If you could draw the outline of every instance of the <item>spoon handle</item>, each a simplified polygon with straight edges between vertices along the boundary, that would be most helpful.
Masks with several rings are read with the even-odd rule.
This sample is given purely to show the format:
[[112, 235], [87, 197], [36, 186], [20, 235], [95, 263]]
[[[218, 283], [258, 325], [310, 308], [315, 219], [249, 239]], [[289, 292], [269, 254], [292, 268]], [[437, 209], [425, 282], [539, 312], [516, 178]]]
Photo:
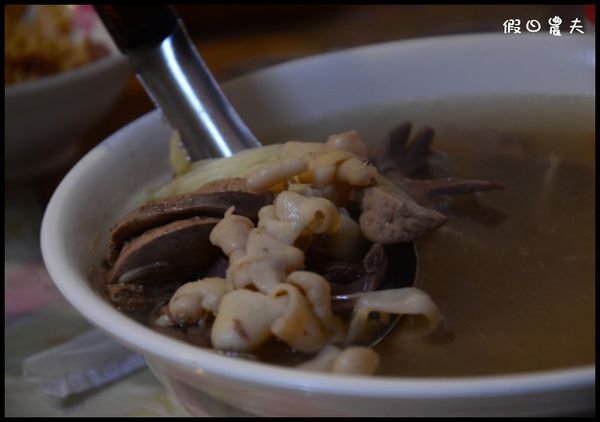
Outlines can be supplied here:
[[191, 161], [212, 157], [227, 157], [245, 149], [261, 146], [261, 144], [245, 124], [226, 97], [189, 38], [181, 19], [171, 7], [163, 6], [146, 6], [96, 5], [95, 9], [120, 50], [127, 56], [145, 90], [165, 115], [170, 124], [179, 131]]

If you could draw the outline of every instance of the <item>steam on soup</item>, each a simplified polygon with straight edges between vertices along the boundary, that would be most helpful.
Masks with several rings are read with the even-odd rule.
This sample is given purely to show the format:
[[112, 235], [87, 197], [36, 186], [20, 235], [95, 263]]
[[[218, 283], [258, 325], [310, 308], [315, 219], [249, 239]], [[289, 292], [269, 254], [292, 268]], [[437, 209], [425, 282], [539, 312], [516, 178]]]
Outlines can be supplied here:
[[[240, 154], [229, 159], [176, 167], [183, 174], [154, 193], [154, 200], [138, 207], [114, 227], [105, 280], [108, 296], [117, 306], [161, 332], [203, 347], [213, 347], [227, 354], [308, 369], [361, 374], [425, 376], [487, 374], [550, 369], [594, 362], [594, 135], [592, 98], [446, 99], [390, 106], [376, 110], [359, 110], [291, 128], [282, 128], [263, 140], [299, 139], [312, 142], [287, 142]], [[402, 316], [396, 330], [373, 348], [368, 345], [395, 314]], [[415, 242], [418, 253], [418, 269], [415, 281], [402, 263], [410, 261], [410, 242]], [[347, 300], [330, 300], [334, 294]]]

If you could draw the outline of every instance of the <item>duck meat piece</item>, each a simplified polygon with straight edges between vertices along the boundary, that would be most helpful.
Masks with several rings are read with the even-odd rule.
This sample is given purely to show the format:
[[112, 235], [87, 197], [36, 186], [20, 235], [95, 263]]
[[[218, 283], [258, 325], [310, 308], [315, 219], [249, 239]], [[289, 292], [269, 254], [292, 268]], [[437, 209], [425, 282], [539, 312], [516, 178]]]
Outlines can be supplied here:
[[[365, 256], [361, 263], [346, 261], [333, 260], [322, 251], [313, 247], [307, 252], [305, 261], [307, 270], [318, 273], [330, 282], [333, 294], [375, 290], [381, 282], [382, 277], [386, 270], [387, 262], [382, 244], [373, 244]], [[365, 278], [375, 276], [370, 279]]]
[[348, 294], [371, 291], [382, 288], [392, 288], [405, 287], [411, 285], [416, 275], [416, 251], [413, 243], [400, 243], [392, 245], [385, 245], [373, 243], [361, 263], [333, 260], [323, 251], [313, 247], [307, 251], [306, 260], [306, 270], [315, 272], [321, 275], [330, 283], [332, 295]]
[[457, 179], [450, 177], [438, 179], [430, 179], [426, 180], [418, 179], [411, 179], [407, 177], [398, 170], [390, 170], [386, 172], [385, 176], [413, 199], [420, 205], [440, 211], [447, 208], [448, 202], [448, 197], [452, 196], [489, 191], [505, 190], [505, 185], [501, 182], [477, 180], [465, 179]]
[[447, 217], [432, 209], [424, 207], [416, 203], [412, 198], [400, 191], [380, 186], [371, 186], [363, 190], [361, 201], [361, 208], [362, 212], [359, 219], [360, 228], [364, 237], [370, 241], [375, 243], [390, 244], [414, 241], [447, 222]]
[[[329, 282], [332, 296], [345, 295], [376, 290], [383, 283], [388, 267], [388, 263], [385, 248], [380, 244], [373, 244], [365, 256], [362, 263], [333, 260], [321, 251], [313, 248], [308, 251], [306, 259], [306, 270], [315, 272], [321, 275]], [[349, 309], [353, 306], [354, 300], [337, 300], [333, 302], [336, 310]]]
[[409, 185], [413, 185], [425, 190], [431, 194], [452, 196], [455, 195], [487, 191], [500, 190], [505, 190], [505, 185], [500, 182], [478, 180], [462, 179], [456, 179], [449, 177], [450, 178], [425, 180], [410, 180]]
[[273, 198], [271, 192], [250, 192], [246, 190], [245, 179], [241, 182], [236, 179], [223, 179], [206, 184], [196, 191], [161, 200], [152, 201], [142, 205], [130, 213], [111, 230], [111, 242], [107, 261], [109, 265], [115, 262], [123, 245], [128, 241], [151, 229], [177, 220], [189, 218], [195, 216], [205, 216], [222, 218], [226, 210], [232, 206], [236, 207], [234, 214], [242, 215], [254, 221], [258, 220], [258, 211], [264, 206], [272, 203]]
[[[329, 270], [325, 265], [323, 275], [331, 283], [331, 293], [334, 297], [378, 290], [393, 289], [411, 286], [416, 276], [416, 251], [413, 243], [400, 243], [392, 245], [382, 245], [375, 242], [363, 260], [362, 268], [358, 269], [356, 264], [344, 262], [333, 262]], [[345, 299], [337, 298], [331, 303], [335, 311], [352, 309], [357, 298], [349, 298]], [[338, 271], [347, 265], [348, 271]], [[352, 279], [346, 279], [350, 275]]]
[[[385, 249], [381, 244], [376, 243], [372, 245], [369, 251], [365, 256], [360, 272], [360, 276], [348, 283], [349, 279], [343, 284], [340, 283], [343, 279], [339, 275], [346, 276], [350, 274], [343, 272], [337, 276], [332, 274], [329, 278], [323, 276], [331, 282], [331, 291], [332, 295], [349, 294], [361, 292], [366, 292], [376, 290], [383, 283], [388, 267], [388, 262]], [[338, 263], [335, 264], [337, 268], [343, 267]]]
[[[435, 133], [433, 129], [429, 127], [422, 128], [409, 143], [412, 126], [411, 122], [405, 122], [391, 131], [383, 142], [384, 147], [380, 150], [372, 160], [380, 173], [413, 199], [421, 206], [433, 209], [441, 213], [448, 214], [450, 206], [449, 197], [464, 194], [469, 194], [487, 191], [504, 190], [506, 186], [501, 182], [451, 178], [451, 177], [440, 178], [439, 175], [445, 173], [443, 169], [447, 163], [447, 159], [443, 153], [432, 149]], [[434, 173], [438, 174], [438, 178], [433, 177]]]
[[447, 158], [446, 154], [432, 149], [435, 132], [431, 127], [426, 126], [421, 129], [409, 143], [413, 123], [405, 122], [393, 129], [383, 141], [383, 146], [372, 160], [380, 173], [384, 174], [390, 170], [400, 170], [405, 176], [413, 178], [430, 178], [436, 168], [444, 168], [447, 162]]

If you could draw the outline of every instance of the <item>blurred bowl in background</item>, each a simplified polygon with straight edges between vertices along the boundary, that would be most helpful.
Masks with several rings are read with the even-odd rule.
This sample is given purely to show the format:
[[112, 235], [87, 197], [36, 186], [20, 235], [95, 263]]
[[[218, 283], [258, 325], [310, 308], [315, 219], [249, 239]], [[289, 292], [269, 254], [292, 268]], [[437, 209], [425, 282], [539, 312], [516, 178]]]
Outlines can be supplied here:
[[94, 16], [88, 29], [90, 38], [108, 48], [109, 54], [76, 68], [62, 72], [5, 86], [5, 180], [12, 182], [28, 181], [67, 165], [77, 157], [78, 149], [77, 138], [99, 121], [117, 100], [130, 75], [130, 69], [125, 56], [121, 55], [100, 21]]

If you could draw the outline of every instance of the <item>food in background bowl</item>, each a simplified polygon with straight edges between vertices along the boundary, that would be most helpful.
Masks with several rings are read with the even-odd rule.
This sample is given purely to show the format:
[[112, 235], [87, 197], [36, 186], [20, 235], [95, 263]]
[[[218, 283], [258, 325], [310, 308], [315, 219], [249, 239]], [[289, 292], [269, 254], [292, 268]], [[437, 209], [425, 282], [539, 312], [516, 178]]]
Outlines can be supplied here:
[[92, 8], [88, 6], [7, 6], [5, 20], [5, 175], [8, 182], [25, 182], [66, 168], [71, 165], [80, 153], [83, 146], [78, 137], [95, 124], [110, 108], [118, 98], [128, 79], [131, 72], [125, 57], [120, 54]]
[[109, 54], [109, 50], [106, 46], [91, 38], [89, 32], [89, 22], [92, 17], [93, 11], [82, 6], [76, 8], [59, 5], [42, 5], [34, 6], [12, 5], [5, 5], [5, 85], [13, 84], [42, 77], [76, 68], [96, 60]]

